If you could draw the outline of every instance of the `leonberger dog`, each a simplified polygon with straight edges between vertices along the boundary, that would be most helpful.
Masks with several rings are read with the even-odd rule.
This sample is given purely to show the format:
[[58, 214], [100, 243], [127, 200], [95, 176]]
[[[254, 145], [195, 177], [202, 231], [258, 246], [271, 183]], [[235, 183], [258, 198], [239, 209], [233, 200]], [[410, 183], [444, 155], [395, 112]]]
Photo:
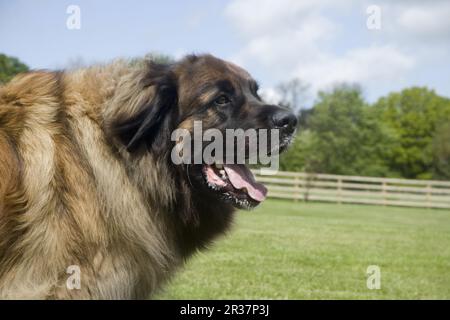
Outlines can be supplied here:
[[[256, 182], [246, 164], [174, 164], [169, 155], [177, 141], [172, 141], [171, 134], [177, 128], [191, 129], [195, 120], [202, 121], [204, 128], [231, 128], [280, 129], [280, 150], [284, 150], [294, 132], [297, 121], [295, 116], [285, 108], [264, 103], [258, 95], [256, 83], [246, 71], [233, 64], [208, 55], [190, 55], [176, 62], [164, 64], [153, 61], [134, 63], [119, 60], [107, 65], [99, 65], [77, 70], [52, 72], [35, 71], [19, 75], [0, 89], [0, 297], [11, 299], [134, 299], [149, 298], [190, 255], [209, 245], [211, 241], [230, 227], [236, 208], [252, 208], [265, 198], [265, 187]], [[67, 285], [77, 270], [79, 278], [78, 286]]]

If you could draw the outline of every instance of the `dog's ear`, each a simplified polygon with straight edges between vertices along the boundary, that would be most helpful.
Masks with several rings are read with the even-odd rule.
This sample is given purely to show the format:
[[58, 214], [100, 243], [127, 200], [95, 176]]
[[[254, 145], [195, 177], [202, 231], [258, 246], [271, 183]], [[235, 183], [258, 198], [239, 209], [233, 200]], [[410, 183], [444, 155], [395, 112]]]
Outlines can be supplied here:
[[115, 124], [115, 131], [118, 136], [129, 152], [133, 152], [141, 145], [145, 143], [148, 147], [157, 149], [166, 143], [165, 139], [170, 132], [170, 125], [171, 119], [170, 114], [175, 112], [177, 101], [177, 91], [175, 79], [170, 69], [170, 66], [150, 63], [149, 69], [150, 71], [148, 75], [142, 79], [141, 83], [143, 90], [148, 89], [148, 87], [153, 86], [154, 90], [151, 100], [143, 104], [139, 108], [139, 112], [131, 118]]

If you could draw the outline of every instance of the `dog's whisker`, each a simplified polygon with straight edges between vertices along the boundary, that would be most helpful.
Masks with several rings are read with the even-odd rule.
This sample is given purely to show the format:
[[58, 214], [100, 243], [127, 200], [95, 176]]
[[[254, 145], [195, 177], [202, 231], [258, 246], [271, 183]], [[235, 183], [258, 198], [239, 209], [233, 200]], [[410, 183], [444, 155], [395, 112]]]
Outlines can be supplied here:
[[193, 184], [192, 183], [191, 179], [190, 178], [189, 170], [189, 166], [190, 165], [186, 164], [186, 173], [188, 180], [189, 183], [191, 187], [195, 188]]

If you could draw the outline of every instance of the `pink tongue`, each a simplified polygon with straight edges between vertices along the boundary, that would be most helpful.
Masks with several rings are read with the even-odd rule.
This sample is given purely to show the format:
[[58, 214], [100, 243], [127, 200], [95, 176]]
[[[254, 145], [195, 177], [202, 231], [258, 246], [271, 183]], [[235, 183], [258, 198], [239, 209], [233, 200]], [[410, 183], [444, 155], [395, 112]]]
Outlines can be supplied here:
[[267, 190], [265, 186], [260, 183], [256, 182], [254, 177], [250, 170], [244, 165], [230, 164], [224, 164], [224, 168], [227, 174], [230, 181], [235, 188], [239, 190], [239, 189], [246, 188], [249, 196], [256, 201], [261, 202], [266, 198]]

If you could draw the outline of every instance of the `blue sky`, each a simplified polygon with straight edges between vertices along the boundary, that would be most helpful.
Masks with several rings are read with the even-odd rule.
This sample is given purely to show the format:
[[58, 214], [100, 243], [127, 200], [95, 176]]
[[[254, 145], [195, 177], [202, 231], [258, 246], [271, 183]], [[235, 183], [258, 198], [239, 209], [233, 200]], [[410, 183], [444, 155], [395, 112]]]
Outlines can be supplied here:
[[[12, 1], [0, 0], [0, 52], [17, 57], [33, 68], [59, 69], [81, 61], [85, 63], [105, 62], [118, 57], [135, 57], [154, 51], [169, 54], [178, 58], [187, 53], [210, 53], [235, 62], [248, 69], [259, 80], [267, 96], [276, 96], [275, 86], [280, 82], [298, 77], [311, 85], [311, 97], [318, 90], [326, 89], [339, 82], [356, 82], [361, 84], [370, 102], [391, 91], [414, 85], [425, 85], [446, 96], [450, 96], [450, 2], [442, 0], [429, 1], [403, 0], [391, 1], [271, 0], [152, 1], [127, 0], [123, 1], [88, 0], [80, 1], [70, 0]], [[81, 30], [69, 30], [66, 26], [67, 15], [66, 10], [69, 5], [78, 5], [81, 11]], [[368, 5], [376, 5], [380, 10], [380, 28], [372, 31], [366, 27]]]

